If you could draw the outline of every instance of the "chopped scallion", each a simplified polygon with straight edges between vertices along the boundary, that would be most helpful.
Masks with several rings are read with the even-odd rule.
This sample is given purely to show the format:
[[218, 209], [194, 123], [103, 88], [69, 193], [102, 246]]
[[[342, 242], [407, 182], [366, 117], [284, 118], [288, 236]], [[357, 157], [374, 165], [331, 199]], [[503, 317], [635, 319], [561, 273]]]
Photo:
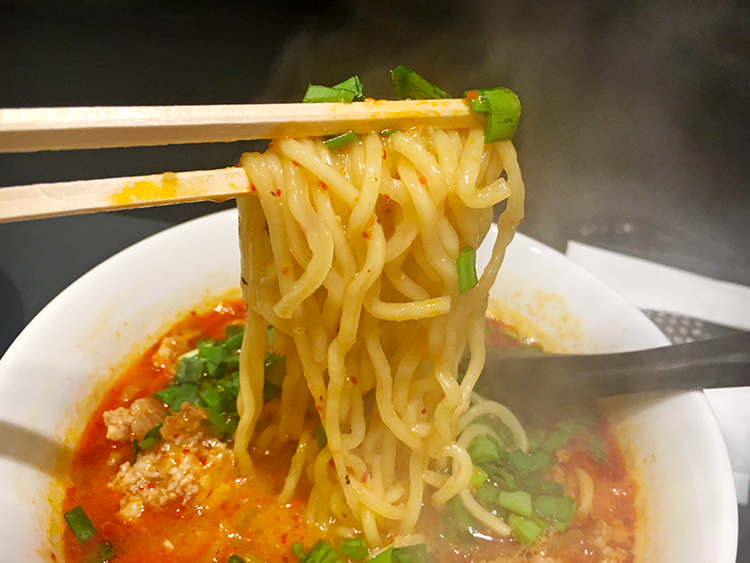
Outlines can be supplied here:
[[393, 563], [427, 563], [426, 544], [418, 544], [413, 545], [393, 548], [392, 555], [392, 559]]
[[339, 150], [349, 145], [360, 141], [360, 137], [352, 131], [341, 134], [326, 140], [322, 142], [329, 150], [334, 151]]
[[525, 517], [531, 516], [532, 512], [532, 499], [530, 494], [525, 491], [516, 491], [510, 492], [506, 491], [502, 491], [498, 494], [496, 503], [512, 512]]
[[510, 89], [502, 88], [467, 91], [465, 95], [472, 110], [478, 113], [484, 114], [485, 124], [485, 143], [491, 143], [511, 139], [515, 133], [520, 116], [521, 108], [518, 98]]
[[446, 99], [450, 98], [449, 94], [431, 83], [407, 67], [402, 65], [391, 71], [392, 84], [397, 97], [401, 99]]
[[309, 85], [302, 102], [309, 103], [332, 102], [346, 102], [361, 101], [365, 99], [361, 82], [357, 75], [350, 78], [332, 87], [316, 85]]
[[338, 547], [339, 552], [346, 556], [353, 561], [363, 561], [369, 554], [369, 550], [363, 537], [357, 537], [355, 538], [345, 538], [340, 541]]
[[535, 542], [544, 530], [540, 525], [531, 520], [515, 514], [511, 514], [508, 519], [508, 523], [512, 530], [515, 537], [522, 543], [526, 545], [533, 545]]
[[456, 265], [458, 277], [459, 292], [462, 293], [476, 286], [478, 282], [476, 270], [476, 257], [474, 247], [467, 246], [462, 248], [456, 261]]
[[327, 436], [324, 428], [321, 424], [315, 431], [315, 439], [318, 446], [319, 450], [323, 449], [327, 443]]
[[533, 504], [534, 510], [543, 518], [551, 523], [555, 528], [565, 530], [575, 515], [577, 507], [575, 501], [569, 497], [561, 497], [542, 495], [535, 498]]
[[472, 460], [476, 464], [481, 464], [490, 461], [496, 461], [500, 459], [500, 450], [498, 444], [491, 438], [485, 435], [482, 435], [475, 438], [468, 447], [468, 452]]
[[299, 559], [300, 563], [341, 563], [341, 558], [327, 542], [323, 540], [319, 540], [311, 549], [309, 553], [306, 553], [303, 546], [298, 543], [292, 544], [292, 549]]
[[80, 505], [78, 505], [65, 513], [64, 518], [68, 526], [77, 540], [81, 544], [94, 537], [97, 533], [97, 532], [93, 524]]
[[474, 464], [471, 478], [469, 484], [470, 489], [475, 490], [479, 488], [482, 484], [486, 482], [488, 477], [486, 473], [481, 468]]
[[193, 382], [197, 382], [202, 378], [205, 361], [196, 355], [197, 356], [188, 357], [184, 356], [180, 359], [175, 373], [174, 380], [181, 383]]
[[228, 560], [228, 563], [245, 563], [245, 562], [240, 556], [236, 554], [231, 554]]

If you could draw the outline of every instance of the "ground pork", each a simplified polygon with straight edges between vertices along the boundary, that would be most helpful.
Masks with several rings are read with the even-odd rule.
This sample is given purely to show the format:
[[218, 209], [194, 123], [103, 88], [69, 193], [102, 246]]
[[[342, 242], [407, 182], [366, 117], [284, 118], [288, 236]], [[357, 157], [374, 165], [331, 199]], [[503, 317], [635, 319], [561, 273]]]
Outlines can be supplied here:
[[162, 402], [153, 397], [145, 397], [134, 401], [128, 408], [122, 407], [104, 413], [103, 418], [107, 428], [107, 439], [120, 442], [130, 442], [134, 439], [142, 441], [146, 433], [157, 425], [163, 422], [169, 412]]
[[208, 434], [204, 422], [208, 413], [185, 402], [180, 412], [165, 418], [160, 433], [162, 440], [154, 451], [139, 452], [134, 465], [127, 462], [121, 465], [117, 474], [109, 485], [111, 489], [122, 493], [119, 515], [125, 520], [130, 520], [139, 516], [146, 507], [157, 508], [171, 501], [178, 501], [184, 505], [197, 496], [212, 474], [225, 474], [234, 470], [233, 454], [224, 443]]

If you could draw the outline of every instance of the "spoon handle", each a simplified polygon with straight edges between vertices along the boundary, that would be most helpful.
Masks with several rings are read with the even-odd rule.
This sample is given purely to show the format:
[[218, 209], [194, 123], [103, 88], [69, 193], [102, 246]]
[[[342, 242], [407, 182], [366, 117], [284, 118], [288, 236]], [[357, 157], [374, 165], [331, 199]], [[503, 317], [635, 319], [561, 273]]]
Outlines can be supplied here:
[[488, 398], [502, 400], [512, 393], [531, 399], [537, 395], [562, 401], [587, 399], [634, 392], [696, 389], [743, 386], [750, 386], [750, 332], [741, 332], [730, 336], [633, 352], [595, 355], [554, 355], [514, 356], [501, 348], [488, 346], [483, 376], [479, 378], [476, 391]]

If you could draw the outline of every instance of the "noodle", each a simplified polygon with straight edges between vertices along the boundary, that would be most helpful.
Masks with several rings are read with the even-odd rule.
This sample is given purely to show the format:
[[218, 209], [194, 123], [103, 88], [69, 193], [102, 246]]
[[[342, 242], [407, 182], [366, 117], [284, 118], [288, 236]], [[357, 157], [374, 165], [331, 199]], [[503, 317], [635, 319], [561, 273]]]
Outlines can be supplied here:
[[[239, 198], [243, 296], [249, 312], [242, 349], [238, 411], [241, 416], [233, 447], [242, 471], [253, 472], [249, 449], [262, 403], [266, 325], [273, 325], [284, 343], [287, 364], [276, 436], [298, 443], [279, 501], [289, 500], [305, 474], [312, 482], [307, 516], [319, 525], [349, 535], [360, 529], [371, 546], [381, 546], [399, 535], [409, 541], [426, 498], [438, 507], [458, 494], [469, 511], [496, 533], [509, 534], [508, 525], [479, 506], [466, 489], [473, 470], [466, 437], [459, 441], [459, 431], [471, 427], [471, 420], [490, 409], [489, 402], [470, 407], [472, 389], [484, 364], [484, 321], [488, 292], [523, 213], [523, 183], [510, 140], [485, 146], [482, 129], [447, 131], [423, 128], [382, 135], [370, 132], [355, 144], [331, 153], [319, 140], [276, 139], [265, 154], [245, 154], [241, 160], [256, 194]], [[507, 205], [498, 222], [498, 235], [489, 263], [475, 288], [460, 292], [456, 261], [462, 247], [478, 248], [492, 221], [492, 206], [505, 199]], [[499, 405], [491, 411], [504, 420], [523, 449], [526, 438], [515, 417]], [[458, 364], [467, 346], [471, 357], [464, 379], [459, 383]], [[328, 442], [318, 450], [313, 433], [321, 422]]]

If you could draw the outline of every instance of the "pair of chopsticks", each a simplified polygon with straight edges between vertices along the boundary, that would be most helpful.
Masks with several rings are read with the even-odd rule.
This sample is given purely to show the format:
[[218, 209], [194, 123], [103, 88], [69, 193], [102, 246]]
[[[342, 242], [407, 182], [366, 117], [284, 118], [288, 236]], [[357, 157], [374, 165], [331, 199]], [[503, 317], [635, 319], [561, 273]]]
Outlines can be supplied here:
[[[0, 109], [0, 153], [163, 145], [330, 135], [351, 131], [359, 133], [428, 125], [445, 128], [461, 128], [481, 123], [481, 118], [469, 110], [464, 99], [446, 100], [367, 101], [354, 103], [278, 104], [201, 106], [122, 107]], [[95, 180], [39, 184], [0, 188], [0, 222], [204, 200], [223, 200], [249, 191], [248, 180], [242, 168], [232, 167], [226, 169], [184, 172]]]

